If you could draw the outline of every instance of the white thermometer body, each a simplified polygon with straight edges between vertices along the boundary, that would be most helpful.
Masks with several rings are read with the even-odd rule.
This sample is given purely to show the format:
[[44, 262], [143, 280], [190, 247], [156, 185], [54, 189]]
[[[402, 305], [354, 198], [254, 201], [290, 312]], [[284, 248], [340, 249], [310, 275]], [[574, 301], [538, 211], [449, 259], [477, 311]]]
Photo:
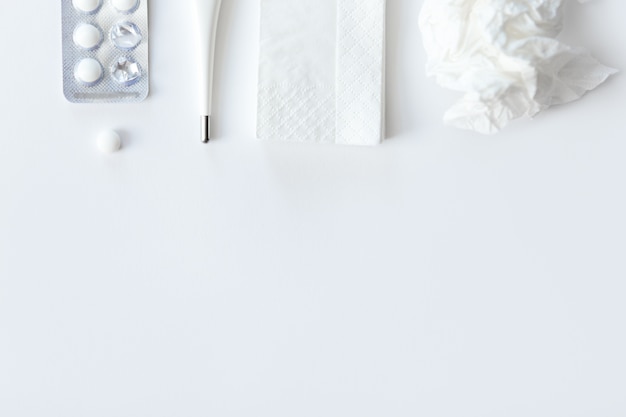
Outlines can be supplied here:
[[202, 126], [202, 141], [206, 143], [210, 140], [212, 101], [215, 43], [220, 10], [222, 0], [195, 0], [196, 8], [198, 47], [199, 92], [200, 96], [200, 111]]

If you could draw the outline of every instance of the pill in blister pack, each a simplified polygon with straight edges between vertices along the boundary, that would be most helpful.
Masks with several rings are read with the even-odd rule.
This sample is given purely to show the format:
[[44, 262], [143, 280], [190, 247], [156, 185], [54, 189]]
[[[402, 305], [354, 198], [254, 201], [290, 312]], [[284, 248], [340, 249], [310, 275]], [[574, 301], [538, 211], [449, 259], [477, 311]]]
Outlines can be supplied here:
[[147, 97], [149, 89], [148, 18], [148, 0], [62, 0], [63, 79], [65, 96], [70, 102], [81, 103], [96, 103], [133, 102], [142, 101]]

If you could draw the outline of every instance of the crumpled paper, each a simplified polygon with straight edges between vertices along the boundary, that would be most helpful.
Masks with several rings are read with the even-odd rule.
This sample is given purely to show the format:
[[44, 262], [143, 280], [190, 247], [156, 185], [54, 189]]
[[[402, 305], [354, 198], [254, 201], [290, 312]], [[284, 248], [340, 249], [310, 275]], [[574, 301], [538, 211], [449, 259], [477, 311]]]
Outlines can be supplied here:
[[583, 49], [571, 47], [556, 39], [562, 28], [565, 0], [425, 0], [419, 19], [424, 45], [428, 55], [427, 74], [434, 77], [440, 86], [465, 93], [463, 97], [445, 113], [444, 120], [446, 124], [487, 134], [498, 132], [512, 120], [525, 116], [531, 117], [553, 105], [567, 103], [578, 99], [618, 71], [601, 64]]

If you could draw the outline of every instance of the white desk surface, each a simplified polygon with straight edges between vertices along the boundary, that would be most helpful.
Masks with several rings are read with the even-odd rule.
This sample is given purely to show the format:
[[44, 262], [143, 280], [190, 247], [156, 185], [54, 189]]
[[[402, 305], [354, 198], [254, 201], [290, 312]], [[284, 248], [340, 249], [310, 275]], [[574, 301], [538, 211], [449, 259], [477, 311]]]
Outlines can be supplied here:
[[[424, 76], [425, 59], [416, 22], [421, 0], [388, 0], [388, 142], [375, 149], [257, 142], [254, 138], [259, 1], [225, 0], [219, 33], [215, 126], [216, 140], [208, 146], [199, 144], [190, 2], [154, 0], [151, 5], [151, 97], [137, 105], [73, 105], [61, 96], [60, 1], [12, 2], [3, 9], [0, 33], [0, 127], [0, 417], [158, 417], [181, 416], [250, 417], [390, 416], [397, 417], [609, 417], [626, 415], [626, 336], [624, 332], [626, 281], [626, 162], [626, 77], [619, 75], [581, 101], [548, 111], [532, 121], [519, 121], [498, 136], [485, 137], [444, 127], [439, 120], [456, 95], [442, 90]], [[567, 32], [607, 64], [626, 70], [626, 3], [600, 0], [576, 8]], [[119, 128], [126, 140], [124, 151], [108, 157], [95, 150], [94, 135], [106, 128]]]

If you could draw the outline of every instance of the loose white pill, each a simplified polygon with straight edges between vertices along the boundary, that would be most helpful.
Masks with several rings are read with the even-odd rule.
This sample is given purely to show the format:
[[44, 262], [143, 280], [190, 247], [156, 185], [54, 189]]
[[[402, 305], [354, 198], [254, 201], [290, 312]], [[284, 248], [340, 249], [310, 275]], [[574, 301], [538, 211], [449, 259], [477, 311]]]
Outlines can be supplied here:
[[103, 74], [103, 70], [102, 66], [98, 60], [91, 58], [84, 58], [76, 65], [75, 70], [75, 78], [80, 82], [86, 85], [93, 85], [97, 83], [102, 78]]
[[101, 5], [102, 0], [72, 0], [72, 4], [76, 9], [85, 13], [93, 13], [99, 9]]
[[138, 6], [139, 0], [112, 0], [112, 4], [114, 8], [118, 11], [122, 13], [129, 13], [135, 10]]
[[107, 130], [100, 133], [97, 138], [97, 145], [99, 150], [103, 153], [108, 153], [108, 154], [116, 152], [121, 149], [122, 142], [120, 135], [116, 131], [112, 130]]
[[83, 23], [78, 25], [74, 31], [73, 36], [74, 43], [78, 46], [84, 49], [88, 50], [92, 50], [98, 47], [101, 43], [103, 39], [103, 34], [101, 30], [97, 27], [91, 24]]

